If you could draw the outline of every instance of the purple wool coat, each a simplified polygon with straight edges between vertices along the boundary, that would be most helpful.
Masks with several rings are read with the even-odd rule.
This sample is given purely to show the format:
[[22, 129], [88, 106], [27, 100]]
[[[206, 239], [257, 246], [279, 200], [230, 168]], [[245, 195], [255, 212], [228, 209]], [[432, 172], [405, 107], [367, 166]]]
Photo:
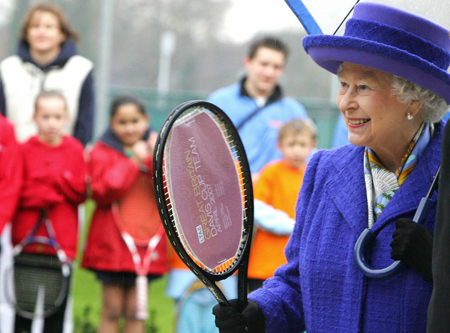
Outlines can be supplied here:
[[[259, 303], [266, 319], [266, 332], [301, 332], [305, 330], [309, 333], [324, 332], [426, 332], [427, 309], [433, 285], [413, 269], [406, 268], [395, 277], [385, 280], [367, 278], [358, 270], [353, 262], [353, 248], [358, 237], [367, 226], [368, 210], [363, 168], [364, 147], [348, 145], [336, 149], [319, 151], [313, 157], [308, 166], [296, 209], [296, 226], [285, 251], [288, 263], [277, 270], [273, 278], [268, 279], [262, 288], [250, 294], [249, 298]], [[402, 217], [412, 219], [420, 201], [427, 193], [440, 162], [440, 150], [443, 127], [443, 122], [437, 124], [435, 133], [426, 150], [413, 171], [397, 192], [373, 226], [372, 231], [379, 232], [370, 249], [369, 263], [376, 268], [384, 268], [391, 264], [390, 248], [396, 220]], [[432, 198], [434, 203], [424, 226], [434, 233], [437, 193]]]

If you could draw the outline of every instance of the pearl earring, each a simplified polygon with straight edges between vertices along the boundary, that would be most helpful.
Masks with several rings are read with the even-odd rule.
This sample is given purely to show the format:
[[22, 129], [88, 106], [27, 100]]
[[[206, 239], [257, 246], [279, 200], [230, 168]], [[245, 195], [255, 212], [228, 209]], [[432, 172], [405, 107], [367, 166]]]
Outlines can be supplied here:
[[407, 119], [410, 120], [414, 119], [413, 118], [413, 115], [410, 113], [407, 114]]

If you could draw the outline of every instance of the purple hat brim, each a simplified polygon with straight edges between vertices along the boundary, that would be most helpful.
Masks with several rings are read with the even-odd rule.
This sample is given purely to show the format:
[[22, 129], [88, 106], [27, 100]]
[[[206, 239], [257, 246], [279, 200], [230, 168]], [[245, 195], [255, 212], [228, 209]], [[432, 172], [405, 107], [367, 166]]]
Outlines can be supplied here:
[[306, 51], [317, 64], [323, 68], [335, 74], [342, 62], [349, 62], [369, 67], [393, 74], [415, 83], [434, 92], [442, 97], [450, 104], [450, 74], [431, 63], [415, 55], [394, 47], [387, 45], [354, 37], [342, 36], [320, 35], [313, 35], [303, 38], [303, 46]]

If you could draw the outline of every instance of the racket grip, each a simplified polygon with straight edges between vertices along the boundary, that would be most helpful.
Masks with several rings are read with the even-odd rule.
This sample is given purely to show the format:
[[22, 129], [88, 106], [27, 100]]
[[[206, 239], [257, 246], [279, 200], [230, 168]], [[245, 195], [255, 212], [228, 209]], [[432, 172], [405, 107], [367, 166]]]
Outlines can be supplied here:
[[137, 304], [136, 311], [136, 319], [140, 320], [144, 320], [148, 319], [148, 308], [147, 310], [148, 302], [148, 280], [146, 276], [144, 275], [138, 275], [136, 279], [136, 300]]

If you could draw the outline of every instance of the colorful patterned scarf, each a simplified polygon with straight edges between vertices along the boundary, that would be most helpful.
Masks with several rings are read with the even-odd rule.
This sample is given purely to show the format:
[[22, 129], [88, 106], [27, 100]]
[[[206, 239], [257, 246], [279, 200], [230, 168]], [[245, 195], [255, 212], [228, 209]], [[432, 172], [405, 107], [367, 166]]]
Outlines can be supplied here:
[[398, 169], [394, 172], [386, 169], [381, 163], [374, 152], [370, 148], [366, 147], [364, 157], [364, 168], [365, 180], [368, 204], [368, 226], [371, 228], [383, 210], [403, 183], [411, 173], [428, 145], [434, 132], [433, 124], [427, 124], [423, 123], [412, 140], [407, 151], [404, 156]]

